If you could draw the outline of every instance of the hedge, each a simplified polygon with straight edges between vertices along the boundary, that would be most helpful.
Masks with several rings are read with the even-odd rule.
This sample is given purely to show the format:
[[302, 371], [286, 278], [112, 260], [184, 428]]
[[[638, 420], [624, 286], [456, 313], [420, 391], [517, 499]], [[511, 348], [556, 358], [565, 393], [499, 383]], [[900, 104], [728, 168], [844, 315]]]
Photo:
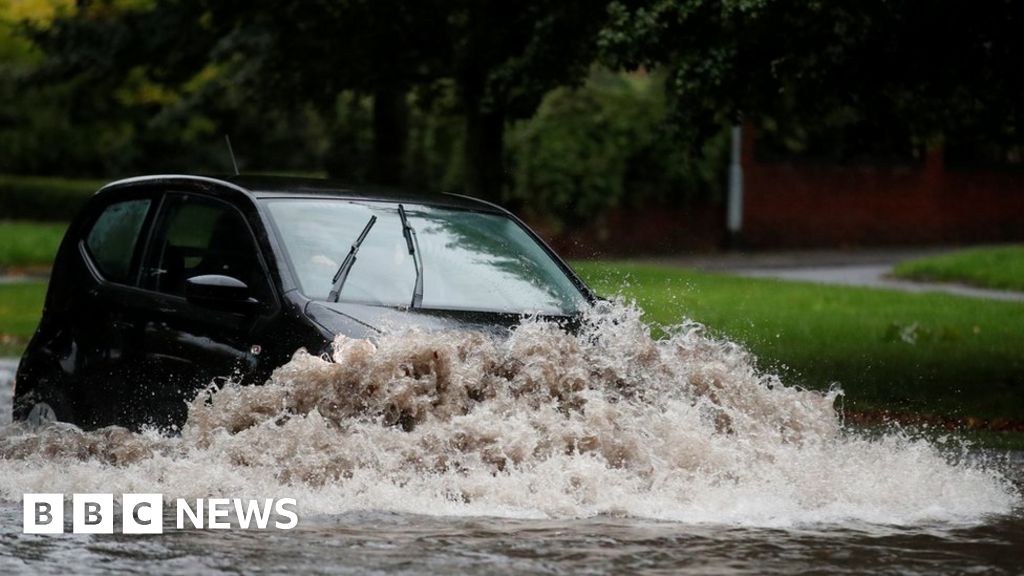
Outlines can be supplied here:
[[69, 221], [90, 196], [106, 182], [102, 181], [26, 176], [0, 175], [0, 220]]

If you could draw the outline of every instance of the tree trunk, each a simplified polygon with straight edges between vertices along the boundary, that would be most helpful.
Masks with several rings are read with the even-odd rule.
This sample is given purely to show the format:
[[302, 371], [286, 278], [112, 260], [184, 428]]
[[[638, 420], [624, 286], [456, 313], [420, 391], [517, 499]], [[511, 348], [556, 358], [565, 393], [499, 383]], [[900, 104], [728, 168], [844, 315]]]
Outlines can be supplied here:
[[373, 114], [373, 150], [369, 178], [372, 183], [394, 185], [402, 184], [404, 163], [408, 133], [408, 107], [405, 90], [393, 87], [378, 88], [374, 93]]
[[501, 109], [481, 111], [478, 102], [469, 102], [466, 107], [465, 130], [465, 154], [464, 158], [465, 184], [466, 191], [470, 195], [496, 202], [501, 200], [505, 178], [503, 161], [504, 149], [505, 113]]

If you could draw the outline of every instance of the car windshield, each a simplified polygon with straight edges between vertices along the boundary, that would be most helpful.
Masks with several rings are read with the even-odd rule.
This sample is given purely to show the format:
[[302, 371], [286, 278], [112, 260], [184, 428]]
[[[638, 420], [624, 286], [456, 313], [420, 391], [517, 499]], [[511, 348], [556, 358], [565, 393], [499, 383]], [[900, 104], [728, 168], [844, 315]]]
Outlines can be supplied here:
[[[406, 203], [402, 206], [416, 239], [416, 250], [422, 264], [422, 307], [429, 309], [472, 310], [526, 314], [565, 315], [577, 312], [586, 299], [566, 273], [520, 224], [505, 215]], [[409, 307], [416, 287], [416, 265], [405, 235], [398, 203], [333, 199], [266, 199], [267, 206], [299, 282], [301, 291], [311, 299], [327, 300], [347, 254], [374, 215], [377, 219], [368, 231], [343, 282], [337, 301], [400, 307]]]

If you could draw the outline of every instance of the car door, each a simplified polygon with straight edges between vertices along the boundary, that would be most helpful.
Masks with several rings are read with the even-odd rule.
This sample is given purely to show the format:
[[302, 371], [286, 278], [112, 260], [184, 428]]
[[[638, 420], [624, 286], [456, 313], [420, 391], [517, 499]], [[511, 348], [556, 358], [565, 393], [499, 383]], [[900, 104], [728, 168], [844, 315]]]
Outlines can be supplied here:
[[[187, 416], [186, 403], [205, 387], [232, 379], [243, 380], [256, 368], [258, 351], [252, 340], [253, 330], [272, 312], [274, 296], [263, 261], [249, 224], [240, 211], [231, 204], [204, 194], [169, 192], [162, 203], [142, 269], [141, 286], [147, 290], [150, 300], [146, 314], [137, 319], [146, 357], [145, 363], [152, 373], [160, 375], [160, 381], [137, 391], [130, 404], [145, 408], [145, 423], [161, 427], [181, 425]], [[186, 284], [190, 278], [208, 275], [228, 276], [245, 283], [254, 302], [243, 309], [198, 304], [186, 298]]]
[[68, 323], [72, 344], [61, 360], [66, 372], [76, 375], [70, 381], [73, 409], [79, 421], [86, 426], [95, 427], [117, 423], [120, 413], [117, 399], [124, 396], [126, 388], [133, 386], [133, 374], [137, 373], [142, 355], [140, 334], [134, 321], [139, 307], [145, 305], [145, 293], [138, 289], [139, 276], [144, 244], [161, 196], [153, 191], [137, 190], [131, 194], [116, 196], [99, 207], [78, 244], [78, 256], [85, 265], [85, 273], [80, 278], [83, 285], [67, 292], [72, 301], [68, 307], [71, 316]]

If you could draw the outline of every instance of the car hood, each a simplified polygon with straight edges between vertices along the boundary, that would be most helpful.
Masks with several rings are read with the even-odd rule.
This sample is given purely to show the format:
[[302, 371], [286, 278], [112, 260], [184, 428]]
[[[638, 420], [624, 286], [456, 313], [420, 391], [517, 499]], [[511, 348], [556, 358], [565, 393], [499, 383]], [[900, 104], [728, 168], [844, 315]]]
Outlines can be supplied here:
[[[410, 328], [416, 328], [430, 331], [461, 330], [477, 331], [502, 336], [522, 321], [524, 315], [481, 311], [422, 309], [411, 309], [340, 302], [334, 303], [319, 301], [310, 301], [306, 307], [306, 314], [318, 324], [334, 334], [344, 334], [351, 337], [365, 338]], [[576, 323], [570, 316], [543, 317], [567, 325]]]

